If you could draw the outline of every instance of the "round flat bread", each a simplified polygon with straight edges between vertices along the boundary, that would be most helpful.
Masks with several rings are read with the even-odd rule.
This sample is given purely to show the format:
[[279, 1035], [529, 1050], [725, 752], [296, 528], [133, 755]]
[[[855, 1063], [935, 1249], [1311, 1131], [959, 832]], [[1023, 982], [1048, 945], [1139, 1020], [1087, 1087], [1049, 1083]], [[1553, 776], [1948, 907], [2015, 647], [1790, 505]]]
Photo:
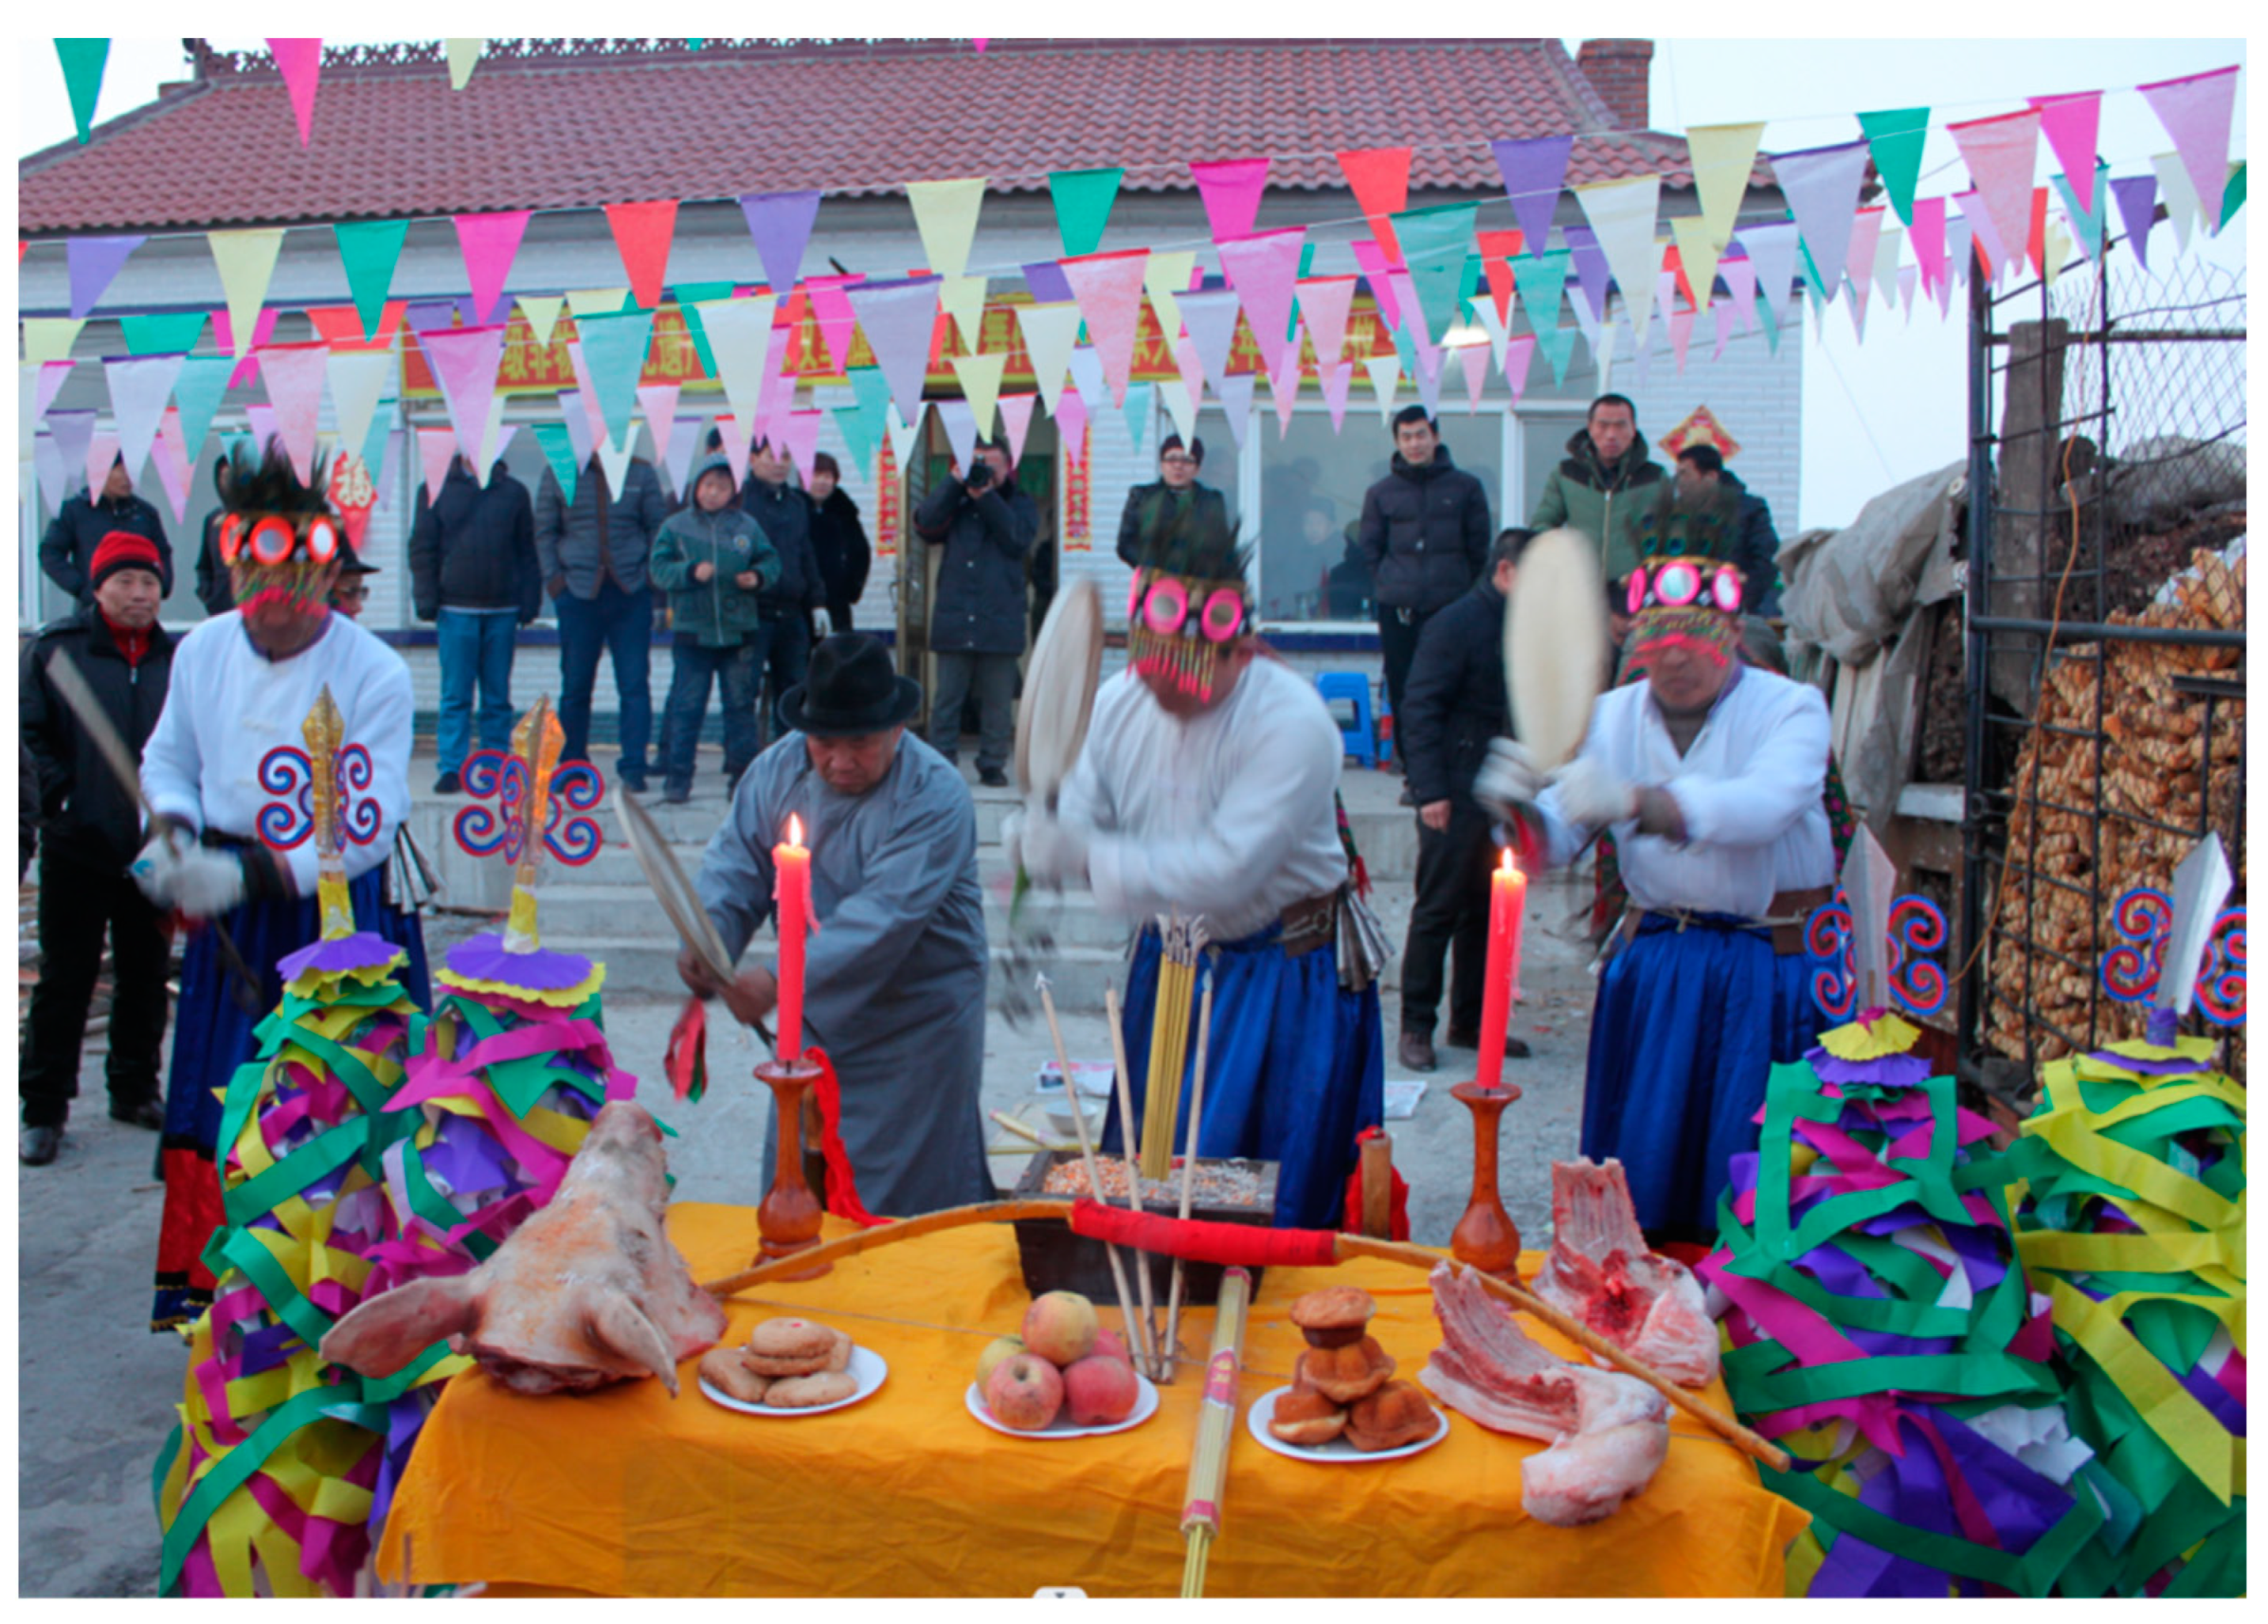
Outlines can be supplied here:
[[1604, 686], [1610, 657], [1610, 642], [1598, 558], [1591, 541], [1577, 531], [1562, 527], [1536, 535], [1523, 550], [1506, 605], [1504, 632], [1507, 695], [1515, 734], [1543, 770], [1572, 761], [1587, 731], [1592, 711]]
[[1061, 588], [1055, 595], [1026, 666], [1023, 697], [1018, 707], [1016, 744], [1016, 776], [1018, 789], [1034, 803], [1047, 805], [1076, 762], [1093, 708], [1104, 644], [1104, 623], [1099, 590], [1090, 579], [1081, 579]]

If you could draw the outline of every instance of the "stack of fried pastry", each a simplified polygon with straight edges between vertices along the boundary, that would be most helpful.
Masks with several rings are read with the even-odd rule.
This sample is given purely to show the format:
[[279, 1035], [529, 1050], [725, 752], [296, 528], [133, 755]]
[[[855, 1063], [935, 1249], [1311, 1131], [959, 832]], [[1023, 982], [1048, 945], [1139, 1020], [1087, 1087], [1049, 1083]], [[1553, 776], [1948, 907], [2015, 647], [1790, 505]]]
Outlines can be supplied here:
[[839, 1402], [855, 1394], [857, 1382], [847, 1371], [855, 1344], [847, 1334], [805, 1319], [783, 1317], [759, 1323], [744, 1344], [715, 1348], [700, 1360], [699, 1374], [712, 1388], [731, 1398], [781, 1409], [802, 1409]]
[[1309, 1292], [1293, 1302], [1289, 1315], [1308, 1344], [1296, 1364], [1294, 1387], [1278, 1398], [1269, 1430], [1278, 1440], [1309, 1449], [1340, 1437], [1365, 1453], [1395, 1449], [1433, 1435], [1439, 1418], [1417, 1387], [1393, 1378], [1397, 1364], [1366, 1331], [1377, 1306], [1373, 1298], [1359, 1288], [1339, 1286]]

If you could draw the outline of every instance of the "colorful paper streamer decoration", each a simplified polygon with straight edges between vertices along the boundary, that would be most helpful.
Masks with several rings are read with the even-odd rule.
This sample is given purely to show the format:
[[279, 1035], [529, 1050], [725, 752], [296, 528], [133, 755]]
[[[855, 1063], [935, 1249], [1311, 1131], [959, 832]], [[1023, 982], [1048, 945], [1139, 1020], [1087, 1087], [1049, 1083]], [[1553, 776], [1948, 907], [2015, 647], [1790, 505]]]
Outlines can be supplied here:
[[1953, 1083], [1912, 1053], [1919, 1032], [1895, 1014], [1832, 1028], [1802, 1062], [1773, 1068], [1757, 1154], [1735, 1157], [1719, 1211], [1720, 1247], [1698, 1267], [1728, 1341], [1723, 1375], [1737, 1411], [1796, 1457], [1791, 1472], [1763, 1471], [1767, 1486], [1812, 1513], [1813, 1523], [1790, 1549], [1788, 1593], [1814, 1597], [2049, 1596], [2074, 1552], [2107, 1521], [2095, 1494], [2071, 1479], [2089, 1451], [2073, 1441], [2060, 1401], [2046, 1303], [2030, 1292], [2016, 1255], [2007, 1207], [2007, 1161], [1989, 1151], [1991, 1124], [1956, 1105]]

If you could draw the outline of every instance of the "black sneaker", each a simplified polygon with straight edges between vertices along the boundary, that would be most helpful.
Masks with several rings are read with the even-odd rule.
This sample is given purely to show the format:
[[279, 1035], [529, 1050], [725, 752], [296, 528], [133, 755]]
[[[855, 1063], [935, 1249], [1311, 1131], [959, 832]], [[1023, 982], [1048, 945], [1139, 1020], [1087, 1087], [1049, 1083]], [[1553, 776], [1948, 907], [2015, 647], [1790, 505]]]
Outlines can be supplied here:
[[648, 779], [644, 773], [622, 770], [618, 773], [618, 782], [624, 787], [634, 793], [642, 795], [648, 792]]
[[456, 771], [448, 771], [440, 775], [435, 784], [434, 793], [441, 795], [454, 795], [462, 793], [462, 784], [460, 774]]
[[21, 1130], [19, 1155], [21, 1163], [27, 1165], [45, 1165], [55, 1162], [60, 1149], [61, 1128], [43, 1125], [25, 1128]]
[[665, 804], [680, 805], [689, 803], [691, 799], [690, 786], [670, 785], [665, 787], [662, 799]]
[[162, 1131], [165, 1124], [165, 1111], [161, 1103], [153, 1097], [122, 1105], [117, 1102], [112, 1103], [109, 1114], [114, 1121], [153, 1131]]
[[979, 779], [981, 785], [988, 787], [1007, 787], [1008, 781], [1004, 771], [998, 767], [984, 767], [980, 769]]

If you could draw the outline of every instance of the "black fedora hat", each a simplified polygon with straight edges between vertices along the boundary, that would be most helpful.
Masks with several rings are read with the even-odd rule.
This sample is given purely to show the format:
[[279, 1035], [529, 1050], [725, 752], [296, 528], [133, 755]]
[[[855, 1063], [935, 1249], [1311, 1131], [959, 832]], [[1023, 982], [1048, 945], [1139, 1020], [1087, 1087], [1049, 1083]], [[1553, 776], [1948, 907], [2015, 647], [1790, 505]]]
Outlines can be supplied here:
[[849, 633], [831, 636], [820, 641], [811, 656], [806, 682], [787, 689], [778, 704], [783, 725], [811, 736], [837, 737], [879, 732], [909, 720], [919, 707], [922, 692], [916, 680], [895, 674], [888, 650], [871, 635]]

